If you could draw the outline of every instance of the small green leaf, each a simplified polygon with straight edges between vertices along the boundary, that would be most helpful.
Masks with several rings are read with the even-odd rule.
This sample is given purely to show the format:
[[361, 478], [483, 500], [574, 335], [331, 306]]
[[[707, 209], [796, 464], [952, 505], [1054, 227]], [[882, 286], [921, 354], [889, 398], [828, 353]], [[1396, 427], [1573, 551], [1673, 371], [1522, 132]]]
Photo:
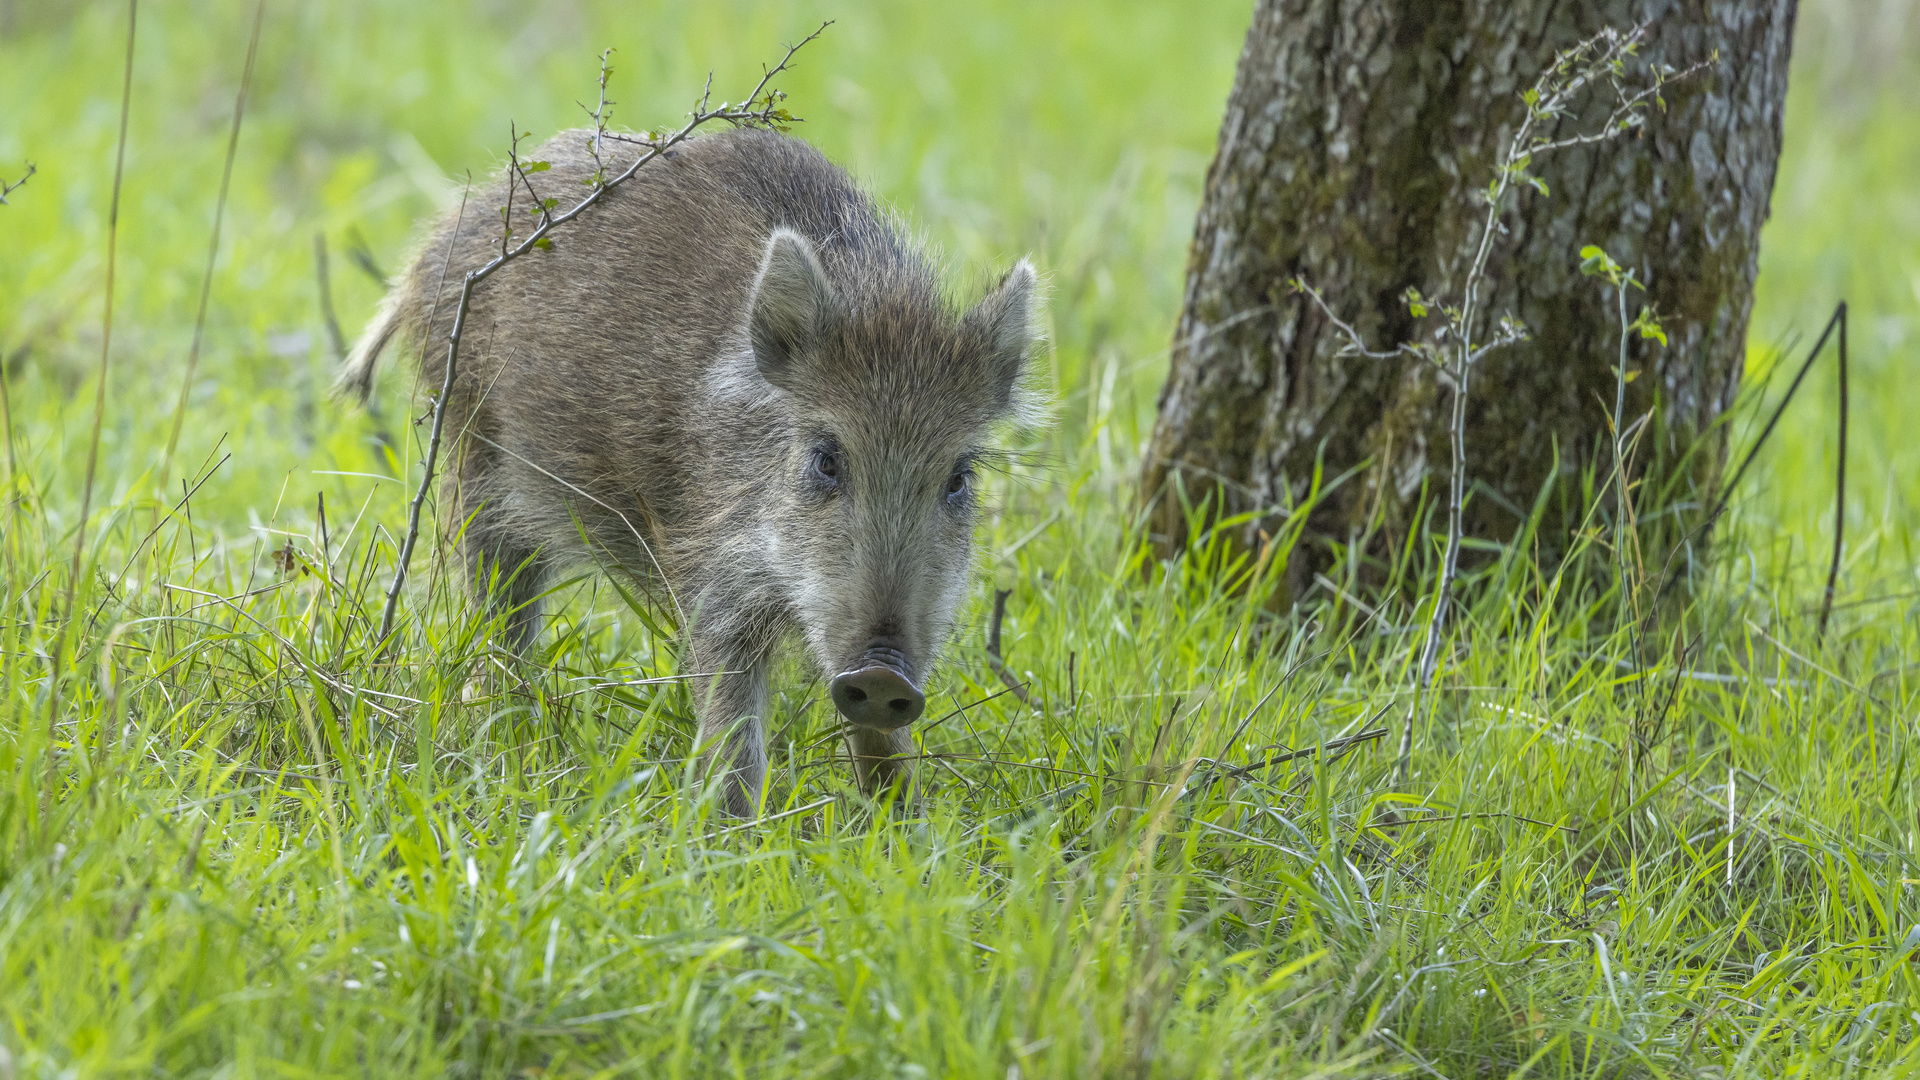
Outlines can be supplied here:
[[1603, 249], [1594, 245], [1586, 245], [1580, 250], [1581, 262], [1580, 268], [1583, 275], [1606, 277], [1615, 284], [1619, 284], [1622, 267]]
[[1523, 93], [1523, 101], [1530, 107], [1537, 105], [1539, 98], [1538, 90], [1530, 88]]
[[1663, 328], [1659, 323], [1656, 312], [1650, 307], [1643, 307], [1630, 327], [1637, 330], [1643, 340], [1657, 340], [1664, 347], [1668, 345], [1668, 340]]
[[551, 167], [550, 161], [532, 161], [527, 164], [525, 168], [525, 172], [532, 173], [548, 171]]
[[1541, 178], [1529, 176], [1527, 180], [1538, 192], [1544, 196], [1549, 196], [1550, 192], [1547, 183]]
[[543, 236], [534, 241], [533, 247], [543, 251], [551, 249], [552, 244], [551, 238]]
[[1415, 318], [1425, 318], [1429, 310], [1424, 298], [1416, 288], [1410, 287], [1404, 291], [1403, 299], [1407, 304], [1411, 315]]

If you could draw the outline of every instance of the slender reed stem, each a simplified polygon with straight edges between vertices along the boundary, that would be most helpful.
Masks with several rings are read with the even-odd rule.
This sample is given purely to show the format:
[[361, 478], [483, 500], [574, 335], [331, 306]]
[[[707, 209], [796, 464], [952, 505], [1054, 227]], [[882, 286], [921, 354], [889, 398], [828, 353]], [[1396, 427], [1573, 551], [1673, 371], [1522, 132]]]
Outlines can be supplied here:
[[117, 229], [124, 171], [124, 154], [128, 128], [138, 0], [129, 0], [129, 20], [123, 79], [123, 92], [113, 181], [108, 215], [107, 250], [102, 315], [102, 346], [98, 371], [94, 414], [80, 510], [77, 520], [75, 546], [66, 595], [67, 623], [72, 621], [74, 600], [83, 564], [92, 492], [96, 477], [109, 371], [117, 244]]
[[1616, 373], [1616, 396], [1612, 420], [1613, 466], [1616, 494], [1614, 532], [1616, 557], [1618, 561], [1621, 589], [1627, 588], [1628, 562], [1626, 531], [1628, 512], [1628, 494], [1624, 463], [1624, 419], [1627, 378], [1627, 357], [1630, 332], [1626, 311], [1627, 288], [1633, 277], [1629, 271], [1616, 285], [1620, 340]]
[[316, 231], [314, 235], [315, 257], [319, 304], [323, 323], [327, 332], [333, 358], [336, 363], [343, 361], [348, 353], [348, 347], [341, 330], [332, 299], [330, 280], [330, 261], [324, 232]]
[[17, 469], [14, 445], [14, 431], [7, 377], [5, 358], [0, 356], [0, 427], [4, 428], [4, 435], [6, 459], [6, 493], [11, 499]]
[[136, 36], [138, 0], [129, 0], [129, 19], [123, 78], [123, 91], [113, 180], [108, 214], [107, 251], [102, 314], [103, 334], [93, 422], [80, 511], [76, 521], [74, 551], [64, 597], [62, 613], [51, 654], [47, 701], [47, 763], [42, 794], [42, 811], [52, 804], [56, 773], [51, 757], [56, 739], [60, 705], [61, 669], [68, 638], [75, 619], [79, 580], [83, 569], [92, 491], [96, 475], [104, 412], [110, 352], [117, 243], [117, 230], [131, 92], [131, 79]]
[[1838, 367], [1839, 389], [1838, 435], [1834, 520], [1834, 545], [1818, 625], [1818, 636], [1824, 637], [1833, 605], [1843, 551], [1844, 517], [1849, 410], [1849, 385], [1846, 305], [1843, 301], [1839, 306]]
[[246, 100], [254, 67], [262, 25], [265, 0], [257, 1], [240, 85], [235, 102], [216, 205], [209, 246], [186, 368], [176, 405], [159, 475], [164, 486], [183, 429], [184, 417], [202, 345], [212, 280], [218, 254], [223, 220]]

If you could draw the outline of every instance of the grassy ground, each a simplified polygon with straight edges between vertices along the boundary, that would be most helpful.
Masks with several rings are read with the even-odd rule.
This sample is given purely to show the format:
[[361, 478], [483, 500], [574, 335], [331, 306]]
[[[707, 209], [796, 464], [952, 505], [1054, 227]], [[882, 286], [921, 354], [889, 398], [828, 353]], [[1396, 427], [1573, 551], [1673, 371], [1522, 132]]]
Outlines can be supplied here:
[[[1855, 309], [1851, 542], [1834, 629], [1817, 641], [1809, 614], [1830, 525], [1833, 384], [1817, 374], [1764, 455], [1724, 542], [1719, 574], [1634, 664], [1605, 582], [1511, 556], [1480, 573], [1408, 784], [1376, 742], [1229, 771], [1399, 720], [1417, 619], [1405, 603], [1266, 609], [1266, 566], [1236, 563], [1202, 536], [1182, 563], [1151, 567], [1121, 512], [1161, 375], [1193, 207], [1247, 14], [1243, 1], [1176, 5], [896, 4], [552, 4], [534, 18], [511, 5], [270, 5], [181, 450], [164, 469], [251, 7], [230, 3], [141, 9], [105, 423], [80, 580], [66, 599], [92, 422], [125, 8], [114, 3], [0, 7], [0, 177], [41, 168], [0, 212], [0, 331], [10, 420], [0, 606], [0, 1078], [108, 1074], [632, 1076], [1909, 1075], [1920, 1068], [1920, 805], [1914, 704], [1920, 691], [1920, 465], [1909, 429], [1920, 310], [1920, 72], [1896, 5], [1807, 4], [1754, 330], [1756, 376], [1844, 295]], [[725, 95], [822, 12], [840, 20], [787, 83], [807, 134], [910, 213], [975, 278], [1028, 250], [1050, 271], [1060, 424], [1027, 447], [1048, 464], [999, 479], [975, 614], [934, 688], [922, 736], [936, 790], [910, 818], [854, 796], [819, 685], [791, 671], [775, 704], [773, 821], [745, 829], [711, 815], [690, 769], [684, 689], [610, 684], [673, 674], [673, 649], [593, 578], [574, 582], [539, 669], [503, 657], [439, 571], [416, 578], [403, 650], [382, 658], [365, 651], [412, 475], [405, 378], [384, 387], [397, 456], [379, 450], [375, 421], [324, 398], [330, 348], [318, 313], [313, 234], [331, 244], [333, 296], [351, 335], [380, 292], [348, 252], [397, 266], [414, 220], [502, 154], [509, 119], [538, 133], [579, 121], [598, 48], [614, 44], [620, 119], [639, 126], [674, 120], [711, 64]], [[998, 691], [981, 649], [988, 588], [1012, 589], [1005, 649], [1037, 691], [1031, 708]]]

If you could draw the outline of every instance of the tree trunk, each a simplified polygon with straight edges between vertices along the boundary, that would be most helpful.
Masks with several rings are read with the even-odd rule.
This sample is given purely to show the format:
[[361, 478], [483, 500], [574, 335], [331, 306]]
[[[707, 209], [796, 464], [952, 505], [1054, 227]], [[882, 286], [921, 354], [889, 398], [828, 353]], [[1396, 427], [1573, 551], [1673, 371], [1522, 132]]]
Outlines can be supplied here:
[[[1213, 514], [1261, 513], [1238, 538], [1253, 543], [1323, 481], [1289, 577], [1298, 590], [1346, 544], [1380, 551], [1411, 528], [1424, 491], [1441, 492], [1446, 478], [1448, 393], [1441, 375], [1424, 360], [1344, 358], [1333, 326], [1289, 281], [1303, 277], [1377, 350], [1422, 338], [1439, 320], [1415, 320], [1402, 296], [1407, 287], [1452, 302], [1477, 242], [1496, 162], [1526, 110], [1519, 96], [1559, 52], [1605, 28], [1650, 23], [1644, 47], [1622, 74], [1628, 88], [1651, 84], [1645, 62], [1682, 69], [1718, 51], [1718, 63], [1666, 89], [1666, 110], [1650, 109], [1640, 132], [1536, 159], [1530, 171], [1549, 186], [1512, 196], [1493, 248], [1475, 340], [1507, 313], [1526, 324], [1532, 339], [1490, 354], [1477, 365], [1469, 394], [1466, 535], [1509, 541], [1549, 484], [1595, 463], [1608, 476], [1620, 331], [1613, 288], [1579, 273], [1579, 248], [1599, 244], [1647, 284], [1628, 305], [1655, 304], [1671, 343], [1631, 342], [1626, 419], [1648, 416], [1634, 460], [1641, 476], [1663, 468], [1682, 482], [1672, 501], [1716, 482], [1726, 443], [1715, 424], [1739, 386], [1758, 252], [1779, 152], [1795, 0], [1556, 3], [1551, 0], [1259, 0], [1229, 101], [1192, 243], [1184, 305], [1143, 473], [1156, 544], [1170, 552], [1186, 539], [1186, 508], [1206, 504]], [[1584, 508], [1577, 481], [1546, 501], [1543, 546], [1577, 526]], [[1561, 137], [1596, 128], [1617, 102], [1610, 88], [1599, 85], [1550, 134]]]

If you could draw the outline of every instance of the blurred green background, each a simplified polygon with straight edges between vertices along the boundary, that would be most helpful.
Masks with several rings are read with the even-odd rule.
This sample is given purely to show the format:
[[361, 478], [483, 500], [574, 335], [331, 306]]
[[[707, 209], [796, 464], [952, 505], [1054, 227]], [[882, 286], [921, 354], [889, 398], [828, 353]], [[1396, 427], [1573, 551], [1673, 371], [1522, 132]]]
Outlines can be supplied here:
[[[1191, 222], [1250, 9], [1247, 0], [1089, 4], [996, 0], [967, 3], [291, 3], [270, 0], [226, 218], [204, 350], [180, 457], [189, 466], [222, 440], [236, 461], [200, 500], [232, 525], [271, 518], [278, 501], [308, 504], [315, 489], [355, 504], [384, 489], [375, 516], [398, 518], [398, 486], [336, 472], [382, 472], [365, 416], [324, 396], [332, 359], [318, 308], [313, 234], [329, 239], [335, 304], [351, 339], [382, 291], [347, 255], [360, 244], [382, 270], [400, 265], [419, 219], [502, 159], [510, 122], [539, 135], [583, 122], [601, 47], [614, 46], [615, 124], [656, 127], [680, 118], [710, 68], [718, 96], [742, 93], [782, 43], [836, 20], [783, 83], [808, 137], [908, 214], [973, 284], [1027, 252], [1047, 271], [1061, 423], [1054, 447], [1101, 485], [1124, 490], [1162, 378]], [[1848, 580], [1856, 590], [1913, 581], [1920, 453], [1905, 424], [1920, 406], [1913, 374], [1920, 323], [1920, 5], [1910, 0], [1816, 0], [1801, 7], [1786, 133], [1751, 337], [1755, 373], [1796, 342], [1804, 350], [1838, 298], [1852, 303], [1855, 415]], [[31, 159], [40, 171], [0, 212], [0, 330], [20, 455], [56, 516], [77, 502], [99, 349], [101, 288], [127, 5], [0, 0], [0, 177], [14, 178]], [[127, 152], [102, 499], [150, 491], [183, 370], [252, 3], [143, 4]], [[1772, 576], [1813, 566], [1829, 539], [1836, 386], [1824, 362], [1769, 449], [1740, 506], [1755, 573]], [[390, 370], [382, 388], [397, 416], [408, 386]]]

